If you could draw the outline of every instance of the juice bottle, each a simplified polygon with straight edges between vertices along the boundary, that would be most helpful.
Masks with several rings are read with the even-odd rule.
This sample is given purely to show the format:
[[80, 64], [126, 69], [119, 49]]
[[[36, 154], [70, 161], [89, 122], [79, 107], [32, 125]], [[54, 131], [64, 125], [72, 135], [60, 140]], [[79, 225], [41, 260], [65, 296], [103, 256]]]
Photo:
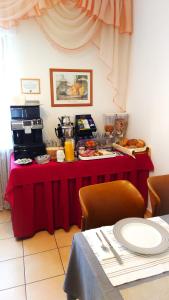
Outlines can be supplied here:
[[65, 160], [68, 161], [74, 161], [74, 140], [72, 139], [67, 139], [66, 138], [64, 147], [65, 149]]

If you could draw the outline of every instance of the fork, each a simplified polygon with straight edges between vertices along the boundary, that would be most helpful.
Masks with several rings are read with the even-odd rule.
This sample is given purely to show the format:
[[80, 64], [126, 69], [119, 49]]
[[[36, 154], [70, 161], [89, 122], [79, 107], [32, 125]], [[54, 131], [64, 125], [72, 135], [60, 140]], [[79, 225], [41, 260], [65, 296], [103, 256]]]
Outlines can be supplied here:
[[96, 232], [96, 234], [101, 243], [101, 246], [104, 251], [108, 251], [109, 249], [108, 248], [103, 242], [99, 234]]

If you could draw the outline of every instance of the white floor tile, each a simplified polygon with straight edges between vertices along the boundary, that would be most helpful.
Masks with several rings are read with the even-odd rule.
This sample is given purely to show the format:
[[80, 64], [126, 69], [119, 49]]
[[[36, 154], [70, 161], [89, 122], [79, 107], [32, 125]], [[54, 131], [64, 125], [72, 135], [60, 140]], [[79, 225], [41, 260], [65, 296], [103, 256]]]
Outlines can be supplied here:
[[0, 262], [0, 290], [1, 290], [22, 285], [25, 283], [24, 280], [24, 271], [23, 258], [16, 258], [18, 259], [7, 260], [9, 261]]
[[56, 276], [65, 274], [64, 273], [64, 272], [59, 254], [58, 250], [57, 249], [35, 254], [29, 256], [25, 256], [24, 259], [25, 263], [25, 267], [26, 283], [29, 283]]
[[14, 237], [12, 226], [11, 222], [6, 222], [8, 223], [4, 223], [0, 224], [0, 239], [5, 239], [9, 238]]
[[28, 255], [44, 251], [53, 249], [57, 247], [54, 235], [50, 235], [47, 231], [43, 231], [39, 232], [31, 238], [27, 239], [23, 241], [24, 253], [24, 255]]
[[27, 284], [26, 288], [27, 292], [27, 300], [67, 300], [66, 295], [63, 290], [64, 276], [60, 276], [56, 277], [40, 281], [31, 284]]
[[3, 300], [26, 300], [25, 286], [20, 286], [18, 287], [9, 289], [2, 291], [0, 291], [0, 299]]
[[14, 258], [21, 257], [23, 256], [23, 252], [22, 241], [18, 241], [14, 238], [8, 238], [10, 239], [6, 239], [0, 240], [0, 261], [2, 261]]

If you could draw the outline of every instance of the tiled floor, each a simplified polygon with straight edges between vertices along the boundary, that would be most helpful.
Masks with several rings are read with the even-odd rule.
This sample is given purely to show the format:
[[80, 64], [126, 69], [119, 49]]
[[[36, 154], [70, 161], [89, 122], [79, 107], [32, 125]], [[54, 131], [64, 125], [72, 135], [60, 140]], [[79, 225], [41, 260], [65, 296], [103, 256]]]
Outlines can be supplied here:
[[69, 232], [66, 232], [62, 229], [56, 230], [53, 236], [45, 231], [40, 232], [31, 238], [22, 241], [18, 241], [14, 238], [12, 230], [10, 211], [2, 211], [0, 214], [0, 300], [38, 300], [36, 299], [45, 300], [66, 300], [66, 295], [63, 290], [63, 283], [69, 257], [71, 243], [73, 234], [80, 229], [73, 225]]

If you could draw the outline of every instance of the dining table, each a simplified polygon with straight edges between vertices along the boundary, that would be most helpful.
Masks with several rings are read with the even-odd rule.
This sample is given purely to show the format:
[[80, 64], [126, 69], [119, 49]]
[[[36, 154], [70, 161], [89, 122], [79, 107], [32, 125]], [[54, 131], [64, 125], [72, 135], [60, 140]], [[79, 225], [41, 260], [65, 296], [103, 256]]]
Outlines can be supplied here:
[[[70, 257], [64, 284], [64, 290], [67, 295], [67, 300], [73, 300], [77, 299], [82, 300], [154, 300], [169, 300], [169, 272], [159, 272], [159, 274], [152, 276], [149, 275], [149, 270], [147, 267], [145, 278], [135, 279], [130, 282], [130, 279], [128, 282], [114, 286], [108, 277], [103, 268], [95, 253], [92, 249], [89, 242], [85, 237], [85, 232], [80, 232], [75, 234], [73, 238]], [[169, 215], [160, 216], [160, 219], [166, 226], [169, 237]], [[168, 264], [169, 256], [169, 240], [164, 242], [168, 242], [166, 252], [168, 256], [166, 260]], [[153, 258], [157, 266], [158, 260], [154, 254]], [[128, 276], [132, 275], [133, 268], [129, 272]], [[86, 234], [90, 235], [91, 230], [87, 230]], [[168, 265], [166, 270], [169, 270], [169, 263]], [[142, 255], [138, 255], [139, 260]], [[152, 259], [149, 255], [147, 259]], [[155, 218], [151, 218], [152, 222]], [[121, 273], [123, 270], [122, 266]]]

